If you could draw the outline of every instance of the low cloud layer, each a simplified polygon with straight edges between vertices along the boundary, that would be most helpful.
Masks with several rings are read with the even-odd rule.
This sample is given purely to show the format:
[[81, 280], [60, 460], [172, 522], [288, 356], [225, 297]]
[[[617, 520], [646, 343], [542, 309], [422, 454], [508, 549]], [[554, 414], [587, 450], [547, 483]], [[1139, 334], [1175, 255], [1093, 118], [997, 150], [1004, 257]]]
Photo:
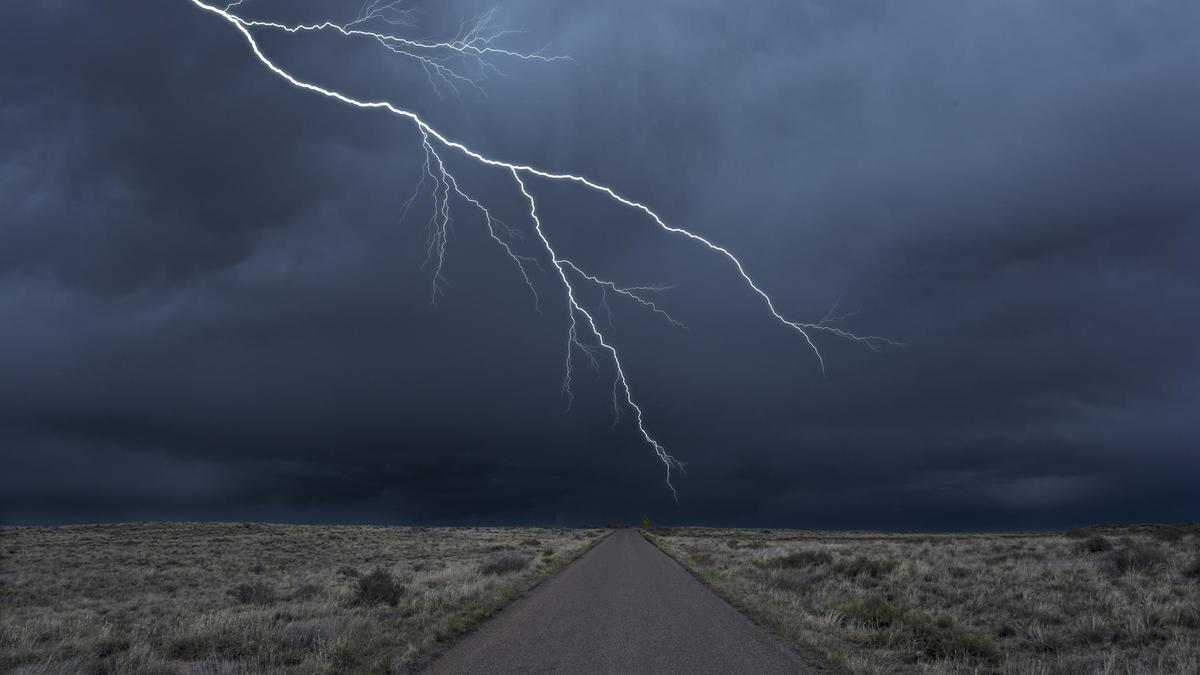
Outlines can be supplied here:
[[[658, 522], [881, 528], [1044, 528], [1117, 520], [1173, 520], [1198, 518], [1200, 271], [1200, 45], [1190, 36], [1200, 11], [1186, 3], [924, 3], [768, 2], [747, 10], [724, 3], [507, 3], [498, 15], [516, 46], [572, 55], [573, 63], [503, 63], [481, 92], [435, 96], [420, 71], [361, 42], [265, 36], [264, 47], [304, 77], [415, 109], [449, 135], [500, 158], [589, 175], [655, 207], [664, 217], [730, 247], [787, 314], [814, 321], [836, 305], [851, 328], [904, 342], [880, 353], [821, 337], [827, 376], [800, 339], [773, 321], [724, 260], [576, 187], [532, 182], [548, 231], [568, 255], [621, 282], [676, 284], [664, 300], [686, 332], [614, 299], [612, 333], [649, 426], [687, 466], [675, 505], [652, 452], [640, 444], [627, 416], [613, 427], [609, 369], [577, 364], [575, 404], [560, 396], [566, 320], [552, 276], [537, 276], [541, 314], [517, 272], [467, 209], [460, 212], [450, 243], [445, 294], [432, 306], [421, 200], [405, 223], [398, 218], [417, 178], [422, 154], [412, 126], [387, 115], [350, 109], [291, 88], [261, 68], [228, 25], [180, 0], [146, 4], [50, 2], [7, 6], [0, 28], [0, 325], [0, 520], [11, 523], [173, 518], [397, 522], [604, 522], [654, 516]], [[516, 229], [529, 227], [511, 178], [447, 155], [463, 183]], [[483, 7], [462, 2], [423, 4], [422, 25], [436, 34]], [[246, 1], [246, 15], [313, 19], [329, 5]]]

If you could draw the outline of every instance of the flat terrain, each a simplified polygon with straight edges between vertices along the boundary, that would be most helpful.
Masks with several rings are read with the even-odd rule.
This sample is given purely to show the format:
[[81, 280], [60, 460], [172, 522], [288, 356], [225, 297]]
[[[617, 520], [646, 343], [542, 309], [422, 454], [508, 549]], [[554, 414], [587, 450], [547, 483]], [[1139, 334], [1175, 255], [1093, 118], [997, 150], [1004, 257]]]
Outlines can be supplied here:
[[618, 530], [566, 570], [521, 599], [459, 643], [432, 665], [429, 674], [472, 673], [721, 673], [753, 673], [757, 674], [826, 672], [808, 664], [780, 640], [757, 627], [632, 529]]
[[920, 535], [685, 528], [638, 531], [585, 530], [514, 528], [400, 528], [206, 524], [0, 528], [0, 673], [186, 673], [193, 674], [406, 672], [426, 665], [431, 673], [662, 672], [821, 672], [820, 664], [845, 673], [1023, 673], [1046, 674], [1200, 673], [1200, 527], [1091, 528], [1064, 534]]
[[813, 650], [839, 671], [854, 673], [1107, 673], [1200, 673], [1200, 526], [1097, 528], [1063, 534], [997, 535], [897, 535], [685, 528], [651, 530], [649, 538], [691, 570], [699, 578], [752, 617], [800, 647]]
[[514, 528], [417, 528], [202, 524], [152, 524], [0, 529], [0, 672], [41, 673], [296, 673], [397, 672], [412, 668], [444, 644], [563, 566], [602, 537], [605, 530]]

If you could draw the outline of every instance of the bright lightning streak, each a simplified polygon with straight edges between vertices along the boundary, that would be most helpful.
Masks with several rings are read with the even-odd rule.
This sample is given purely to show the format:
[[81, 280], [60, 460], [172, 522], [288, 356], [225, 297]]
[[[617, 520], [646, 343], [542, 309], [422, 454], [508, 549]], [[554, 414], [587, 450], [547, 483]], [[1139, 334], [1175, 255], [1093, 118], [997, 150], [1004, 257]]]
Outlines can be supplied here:
[[[429, 42], [407, 39], [387, 30], [369, 30], [368, 25], [410, 26], [412, 14], [399, 8], [400, 0], [366, 0], [357, 18], [347, 24], [323, 23], [291, 25], [268, 21], [244, 19], [230, 11], [244, 0], [238, 0], [222, 8], [197, 0], [189, 0], [197, 7], [220, 17], [235, 28], [264, 67], [293, 86], [361, 109], [379, 109], [412, 122], [421, 136], [425, 159], [415, 193], [404, 205], [404, 214], [423, 189], [426, 177], [432, 181], [434, 207], [429, 224], [427, 263], [433, 262], [433, 298], [438, 296], [446, 252], [452, 197], [460, 198], [482, 214], [489, 233], [515, 263], [540, 310], [540, 300], [527, 268], [538, 259], [516, 253], [509, 242], [516, 234], [492, 215], [488, 208], [465, 192], [446, 165], [436, 146], [454, 150], [480, 164], [509, 171], [528, 206], [531, 223], [564, 289], [567, 302], [568, 329], [563, 390], [569, 405], [572, 400], [572, 364], [577, 351], [598, 369], [598, 356], [608, 354], [614, 367], [613, 406], [619, 419], [622, 401], [633, 411], [639, 433], [665, 467], [667, 486], [676, 494], [671, 478], [671, 469], [684, 467], [646, 430], [642, 408], [636, 403], [617, 349], [605, 338], [593, 316], [579, 301], [572, 275], [598, 286], [603, 293], [612, 292], [627, 297], [677, 326], [683, 326], [641, 293], [661, 291], [664, 287], [623, 287], [584, 271], [579, 265], [559, 255], [544, 231], [535, 199], [522, 176], [578, 184], [645, 215], [661, 230], [687, 238], [726, 258], [777, 321], [799, 334], [813, 352], [825, 373], [824, 359], [810, 334], [823, 331], [877, 350], [883, 344], [899, 344], [883, 337], [858, 335], [838, 327], [842, 317], [828, 315], [816, 324], [787, 319], [730, 250], [686, 229], [668, 224], [651, 208], [583, 176], [550, 171], [488, 157], [440, 133], [418, 115], [384, 100], [362, 100], [297, 78], [266, 56], [255, 38], [254, 28], [289, 32], [334, 31], [346, 37], [371, 38], [393, 53], [420, 63], [436, 92], [438, 80], [457, 93], [454, 82], [478, 83], [446, 65], [451, 55], [471, 60], [484, 72], [499, 72], [486, 58], [503, 57], [525, 60], [553, 61], [567, 58], [523, 53], [494, 47], [492, 42], [506, 32], [488, 32], [493, 18], [490, 12], [465, 23], [453, 41]], [[605, 294], [601, 305], [609, 311]]]
[[[670, 480], [670, 473], [673, 466], [678, 466], [681, 470], [684, 466], [668, 453], [658, 441], [649, 434], [644, 425], [642, 409], [634, 402], [631, 389], [626, 378], [617, 350], [606, 342], [592, 315], [578, 303], [575, 297], [574, 288], [567, 277], [566, 270], [567, 261], [560, 259], [542, 230], [541, 223], [536, 210], [536, 202], [527, 189], [517, 170], [512, 168], [512, 175], [530, 206], [530, 216], [536, 231], [560, 276], [566, 291], [571, 319], [570, 338], [568, 345], [568, 368], [570, 361], [570, 346], [575, 344], [587, 350], [586, 346], [579, 342], [576, 330], [575, 313], [582, 314], [599, 345], [610, 353], [616, 370], [616, 380], [614, 387], [615, 398], [618, 384], [623, 391], [626, 401], [634, 411], [638, 428], [645, 442], [651, 446], [666, 468], [666, 482], [677, 500], [677, 494]], [[614, 397], [614, 408], [618, 404]]]

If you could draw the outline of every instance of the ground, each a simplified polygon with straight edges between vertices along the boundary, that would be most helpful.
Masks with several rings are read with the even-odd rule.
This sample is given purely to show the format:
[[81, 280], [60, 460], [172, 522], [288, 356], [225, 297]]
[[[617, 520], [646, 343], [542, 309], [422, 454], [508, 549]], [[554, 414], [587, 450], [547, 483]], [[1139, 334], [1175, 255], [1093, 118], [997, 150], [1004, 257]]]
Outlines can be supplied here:
[[[424, 664], [445, 645], [593, 546], [608, 530], [517, 528], [416, 528], [240, 524], [131, 524], [49, 528], [0, 528], [0, 673], [283, 673], [404, 672]], [[747, 615], [837, 671], [849, 673], [1200, 673], [1200, 526], [1095, 528], [1056, 534], [885, 534], [686, 528], [645, 530], [650, 540]]]
[[703, 528], [654, 529], [647, 532], [650, 539], [734, 605], [801, 648], [814, 651], [837, 671], [852, 673], [1200, 673], [1200, 526], [1137, 528], [1091, 528], [1063, 534], [969, 535], [895, 535]]
[[238, 524], [132, 524], [41, 528], [0, 528], [0, 673], [260, 673], [404, 672], [422, 663], [441, 646], [568, 563], [600, 539], [605, 530], [522, 528], [420, 528]]

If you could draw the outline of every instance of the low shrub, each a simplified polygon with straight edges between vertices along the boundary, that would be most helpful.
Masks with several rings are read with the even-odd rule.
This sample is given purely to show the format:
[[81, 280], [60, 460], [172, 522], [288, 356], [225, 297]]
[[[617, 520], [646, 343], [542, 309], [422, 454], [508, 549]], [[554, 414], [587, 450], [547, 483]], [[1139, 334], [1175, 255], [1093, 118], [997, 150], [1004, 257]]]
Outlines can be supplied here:
[[955, 657], [978, 658], [993, 664], [1001, 662], [1004, 658], [1004, 651], [990, 637], [959, 624], [950, 617], [945, 615], [934, 618], [922, 612], [910, 611], [905, 614], [904, 625], [921, 652], [926, 656], [932, 658], [951, 658]]
[[755, 549], [760, 549], [766, 547], [761, 541], [736, 539], [730, 539], [726, 541], [726, 545], [732, 550]]
[[959, 566], [953, 566], [948, 569], [949, 576], [955, 579], [964, 579], [972, 575], [972, 571], [968, 568]]
[[131, 644], [129, 636], [122, 634], [112, 634], [98, 640], [93, 647], [94, 654], [99, 658], [107, 658], [120, 652], [128, 650]]
[[1192, 562], [1184, 568], [1183, 573], [1184, 576], [1196, 580], [1200, 580], [1200, 553], [1192, 561]]
[[1151, 532], [1153, 536], [1163, 541], [1170, 543], [1177, 543], [1181, 541], [1188, 532], [1187, 526], [1178, 526], [1167, 525], [1154, 528]]
[[934, 659], [959, 657], [976, 658], [995, 664], [1003, 660], [1004, 653], [994, 640], [983, 634], [960, 625], [947, 615], [935, 617], [916, 609], [906, 609], [893, 604], [880, 594], [872, 594], [854, 601], [845, 606], [842, 611], [845, 617], [875, 629], [888, 629], [887, 634], [879, 637], [895, 646], [910, 646], [916, 650], [918, 656]]
[[309, 582], [302, 584], [293, 591], [292, 596], [292, 600], [303, 601], [307, 601], [320, 596], [324, 589], [321, 585]]
[[276, 598], [275, 590], [269, 585], [264, 582], [254, 582], [252, 583], [242, 583], [227, 591], [227, 594], [231, 596], [240, 604], [252, 604], [267, 605], [273, 603]]
[[1157, 544], [1146, 542], [1127, 542], [1123, 545], [1109, 552], [1106, 559], [1110, 570], [1117, 575], [1121, 575], [1131, 572], [1144, 572], [1156, 570], [1164, 566], [1167, 561], [1166, 555]]
[[219, 631], [210, 633], [194, 634], [188, 633], [172, 636], [164, 640], [162, 651], [166, 658], [187, 661], [196, 661], [202, 659], [238, 658], [249, 655], [250, 651], [237, 635], [229, 631]]
[[1099, 553], [1106, 552], [1112, 549], [1112, 544], [1107, 538], [1101, 535], [1094, 535], [1078, 543], [1077, 546], [1078, 550], [1087, 553]]
[[370, 573], [358, 578], [355, 587], [355, 594], [351, 604], [362, 606], [372, 606], [384, 604], [392, 606], [397, 605], [405, 590], [403, 584], [389, 572], [381, 567], [377, 567]]
[[809, 570], [787, 569], [769, 569], [762, 578], [765, 584], [770, 587], [798, 594], [806, 594], [812, 591], [826, 577], [823, 573]]
[[526, 539], [521, 542], [521, 546], [536, 547], [541, 546], [542, 542], [535, 538], [529, 538], [531, 539]]
[[829, 552], [823, 551], [802, 550], [798, 552], [766, 560], [762, 564], [767, 567], [786, 569], [798, 569], [828, 565], [833, 562], [833, 557]]
[[297, 621], [287, 624], [283, 631], [283, 644], [290, 649], [296, 650], [311, 649], [318, 645], [330, 641], [335, 635], [333, 621], [326, 617]]
[[874, 559], [860, 556], [845, 562], [840, 562], [834, 566], [834, 571], [844, 576], [849, 577], [867, 576], [875, 578], [880, 578], [894, 571], [899, 565], [899, 561], [883, 559]]
[[851, 602], [842, 611], [846, 617], [874, 628], [886, 628], [901, 620], [905, 612], [889, 602], [881, 594], [873, 594]]
[[479, 573], [486, 575], [493, 576], [523, 571], [529, 567], [532, 561], [531, 555], [511, 550], [494, 554], [483, 560], [479, 566]]

